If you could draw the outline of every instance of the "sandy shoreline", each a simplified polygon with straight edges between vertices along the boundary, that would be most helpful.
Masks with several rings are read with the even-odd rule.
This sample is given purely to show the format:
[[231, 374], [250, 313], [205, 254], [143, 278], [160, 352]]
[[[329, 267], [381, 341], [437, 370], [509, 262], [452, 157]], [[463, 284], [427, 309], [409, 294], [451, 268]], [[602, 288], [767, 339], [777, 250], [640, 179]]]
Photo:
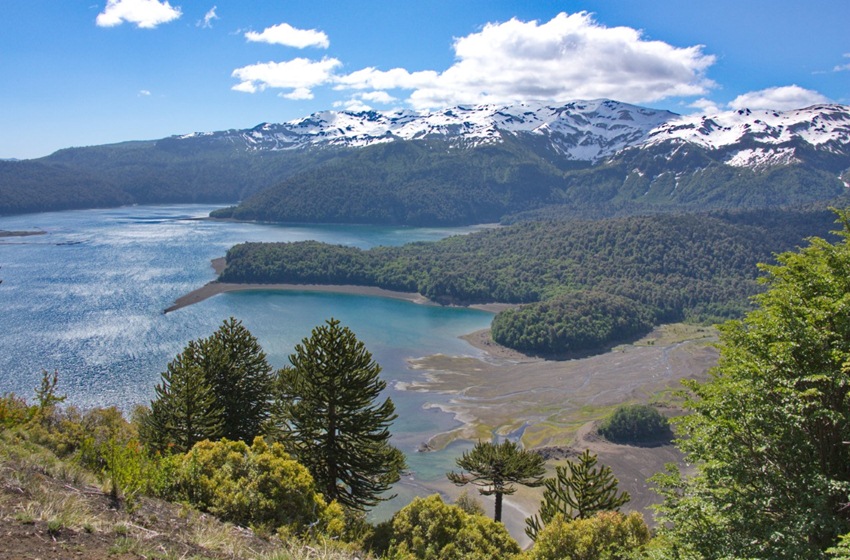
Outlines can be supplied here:
[[[431, 305], [441, 305], [417, 293], [388, 290], [372, 286], [353, 285], [297, 284], [286, 283], [274, 284], [248, 283], [225, 283], [213, 281], [176, 299], [174, 303], [163, 311], [167, 313], [195, 304], [222, 293], [240, 291], [300, 291], [334, 293], [380, 297], [403, 300], [418, 304]], [[512, 306], [511, 304], [492, 303], [488, 304], [475, 304], [466, 307], [496, 313]], [[225, 258], [212, 259], [211, 265], [219, 275], [225, 266]]]

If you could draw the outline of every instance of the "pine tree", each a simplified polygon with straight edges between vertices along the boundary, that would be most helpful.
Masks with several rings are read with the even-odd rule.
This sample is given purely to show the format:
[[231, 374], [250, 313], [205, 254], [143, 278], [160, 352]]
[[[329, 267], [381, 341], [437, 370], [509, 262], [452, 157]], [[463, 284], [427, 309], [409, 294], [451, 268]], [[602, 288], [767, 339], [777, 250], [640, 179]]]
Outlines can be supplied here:
[[389, 426], [396, 417], [394, 403], [389, 399], [376, 403], [387, 384], [379, 378], [380, 367], [350, 329], [341, 326], [338, 320], [330, 319], [324, 325], [314, 328], [309, 338], [303, 339], [289, 358], [291, 365], [280, 370], [277, 390], [278, 400], [273, 422], [295, 457], [310, 470], [318, 487], [328, 501], [335, 500], [347, 507], [362, 510], [388, 498], [380, 497], [399, 477], [405, 463], [403, 454], [389, 444]]
[[166, 371], [161, 374], [161, 382], [155, 387], [156, 397], [151, 403], [150, 411], [142, 416], [140, 431], [140, 435], [150, 448], [157, 451], [187, 452], [196, 443], [205, 439], [215, 439], [221, 436], [223, 421], [223, 410], [217, 403], [214, 393], [203, 371], [198, 364], [199, 343], [191, 340], [187, 347], [168, 364]]
[[556, 477], [544, 480], [545, 488], [538, 518], [537, 514], [526, 520], [526, 533], [530, 538], [535, 539], [540, 530], [560, 513], [567, 519], [586, 519], [601, 511], [618, 511], [619, 507], [631, 500], [627, 492], [618, 493], [618, 483], [609, 466], [598, 465], [598, 457], [586, 449], [576, 461], [568, 461], [567, 466], [556, 466]]
[[503, 495], [510, 495], [516, 492], [516, 484], [532, 487], [541, 486], [545, 470], [545, 462], [542, 456], [520, 448], [516, 443], [509, 441], [498, 444], [479, 441], [471, 451], [465, 452], [456, 462], [457, 466], [470, 474], [450, 472], [446, 474], [450, 481], [460, 486], [470, 483], [483, 487], [478, 490], [483, 495], [495, 495], [495, 507], [494, 520], [501, 523]]
[[266, 356], [257, 340], [239, 320], [229, 317], [211, 337], [199, 341], [197, 364], [202, 370], [215, 396], [216, 403], [223, 410], [223, 422], [221, 436], [231, 440], [250, 442], [261, 433], [262, 425], [268, 418], [271, 404], [270, 397], [274, 377], [272, 368], [267, 361]]

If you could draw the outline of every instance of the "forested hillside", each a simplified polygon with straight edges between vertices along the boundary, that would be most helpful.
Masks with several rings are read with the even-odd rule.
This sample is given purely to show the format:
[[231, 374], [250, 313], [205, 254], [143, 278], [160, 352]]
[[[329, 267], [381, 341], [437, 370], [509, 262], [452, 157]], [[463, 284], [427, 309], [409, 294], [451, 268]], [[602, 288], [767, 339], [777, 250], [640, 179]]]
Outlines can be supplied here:
[[[353, 284], [420, 293], [438, 302], [466, 304], [492, 302], [535, 304], [522, 310], [503, 312], [494, 320], [494, 333], [499, 341], [525, 351], [550, 354], [601, 346], [646, 330], [655, 323], [674, 321], [711, 321], [740, 315], [749, 308], [748, 298], [758, 292], [756, 263], [771, 261], [774, 253], [796, 248], [809, 236], [827, 236], [835, 227], [835, 214], [825, 210], [785, 210], [632, 217], [597, 221], [526, 222], [435, 242], [363, 250], [314, 242], [283, 244], [250, 243], [235, 246], [227, 253], [227, 267], [219, 279], [226, 282]], [[582, 318], [586, 299], [596, 300], [595, 309], [606, 309], [607, 318]], [[564, 334], [564, 329], [584, 324], [588, 327]]]
[[0, 161], [0, 215], [43, 211], [117, 206], [132, 202], [132, 198], [127, 194], [106, 181], [94, 175], [65, 167], [30, 161]]

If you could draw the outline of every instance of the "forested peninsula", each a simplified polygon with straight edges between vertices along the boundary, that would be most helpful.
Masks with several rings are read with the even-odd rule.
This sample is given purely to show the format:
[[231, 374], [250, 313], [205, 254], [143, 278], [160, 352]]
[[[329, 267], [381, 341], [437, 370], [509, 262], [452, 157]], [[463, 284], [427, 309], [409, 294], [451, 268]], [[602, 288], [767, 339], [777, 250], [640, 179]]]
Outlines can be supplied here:
[[554, 357], [603, 348], [643, 335], [655, 325], [673, 321], [712, 322], [742, 315], [751, 308], [749, 298], [759, 292], [757, 263], [772, 262], [775, 254], [802, 246], [806, 237], [828, 237], [836, 229], [834, 212], [824, 209], [792, 209], [641, 216], [594, 221], [545, 221], [525, 222], [434, 242], [365, 250], [310, 241], [294, 243], [244, 243], [229, 249], [219, 281], [231, 283], [350, 284], [417, 293], [442, 304], [511, 303], [525, 305], [498, 313], [491, 329], [494, 341], [526, 353]]

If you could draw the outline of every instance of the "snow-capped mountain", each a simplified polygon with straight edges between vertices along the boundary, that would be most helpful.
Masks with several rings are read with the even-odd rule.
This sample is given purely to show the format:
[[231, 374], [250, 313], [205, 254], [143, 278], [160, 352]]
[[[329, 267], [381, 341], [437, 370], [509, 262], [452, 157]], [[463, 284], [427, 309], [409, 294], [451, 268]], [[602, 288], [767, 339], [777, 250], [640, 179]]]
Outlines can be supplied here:
[[799, 162], [798, 149], [804, 146], [816, 150], [838, 155], [850, 155], [850, 107], [839, 105], [817, 105], [811, 107], [789, 111], [753, 111], [746, 109], [726, 112], [713, 116], [691, 116], [674, 119], [652, 130], [644, 143], [650, 145], [673, 140], [696, 145], [711, 151], [720, 151], [724, 153], [723, 162], [734, 167], [756, 167]]
[[203, 140], [244, 145], [248, 150], [271, 151], [293, 150], [320, 146], [361, 147], [401, 140], [442, 139], [454, 146], [470, 148], [502, 141], [504, 135], [528, 135], [545, 140], [559, 157], [570, 160], [595, 162], [629, 148], [655, 146], [665, 142], [693, 144], [712, 152], [722, 151], [721, 160], [728, 165], [752, 167], [796, 162], [798, 148], [804, 147], [843, 156], [850, 155], [850, 107], [839, 105], [819, 105], [791, 111], [730, 111], [710, 116], [681, 116], [671, 112], [646, 108], [610, 100], [573, 101], [560, 106], [532, 104], [460, 106], [440, 111], [421, 113], [409, 111], [381, 112], [319, 112], [304, 118], [278, 124], [264, 123], [250, 129], [184, 135], [181, 140]]
[[561, 106], [532, 104], [461, 106], [436, 112], [420, 113], [409, 111], [381, 112], [320, 112], [301, 119], [279, 124], [263, 123], [249, 130], [191, 134], [180, 137], [185, 140], [204, 138], [236, 143], [243, 142], [250, 150], [287, 150], [324, 145], [350, 147], [360, 147], [400, 140], [442, 139], [458, 146], [471, 147], [500, 142], [503, 134], [530, 134], [545, 137], [562, 157], [575, 160], [594, 161], [645, 140], [651, 131], [677, 117], [674, 113], [645, 108], [609, 100], [574, 101]]

